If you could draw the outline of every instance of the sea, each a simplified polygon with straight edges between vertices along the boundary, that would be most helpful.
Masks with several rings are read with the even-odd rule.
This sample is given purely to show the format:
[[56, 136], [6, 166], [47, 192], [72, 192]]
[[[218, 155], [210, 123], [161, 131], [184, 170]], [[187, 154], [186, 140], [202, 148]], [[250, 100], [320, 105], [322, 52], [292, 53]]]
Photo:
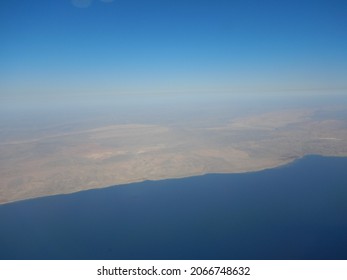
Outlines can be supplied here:
[[173, 259], [182, 260], [219, 259], [266, 260], [347, 259], [347, 157], [325, 157], [313, 155], [307, 156], [287, 165], [262, 171], [236, 174], [211, 174], [186, 178], [143, 182], [86, 191], [65, 195], [58, 195], [33, 199], [0, 205], [0, 259], [61, 259], [65, 260], [82, 259], [169, 260]]

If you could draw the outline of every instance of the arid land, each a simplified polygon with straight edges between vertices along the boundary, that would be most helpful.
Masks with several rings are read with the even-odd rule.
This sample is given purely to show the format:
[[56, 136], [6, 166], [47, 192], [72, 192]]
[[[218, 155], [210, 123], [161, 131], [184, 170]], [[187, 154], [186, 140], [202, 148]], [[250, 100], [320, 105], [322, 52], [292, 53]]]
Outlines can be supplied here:
[[[329, 114], [322, 114], [322, 109], [310, 109], [281, 110], [230, 119], [221, 125], [200, 124], [196, 126], [190, 125], [134, 123], [105, 125], [88, 128], [82, 127], [71, 130], [52, 129], [35, 135], [19, 134], [15, 130], [3, 132], [0, 142], [0, 204], [31, 198], [79, 191], [141, 181], [184, 177], [208, 173], [231, 173], [255, 171], [283, 165], [308, 154], [317, 154], [327, 156], [347, 156], [347, 119], [334, 117], [335, 108], [323, 109]], [[347, 110], [339, 108], [339, 111]]]

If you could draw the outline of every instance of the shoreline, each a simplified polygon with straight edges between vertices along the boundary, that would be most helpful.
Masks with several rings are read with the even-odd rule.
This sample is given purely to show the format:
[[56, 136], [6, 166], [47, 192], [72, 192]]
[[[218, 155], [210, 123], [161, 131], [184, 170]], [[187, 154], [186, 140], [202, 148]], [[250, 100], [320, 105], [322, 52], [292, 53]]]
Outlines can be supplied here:
[[265, 170], [280, 168], [294, 163], [306, 157], [312, 156], [329, 157], [347, 157], [347, 155], [332, 155], [310, 154], [306, 154], [308, 155], [299, 156], [283, 162], [279, 164], [262, 168], [251, 170], [246, 170], [234, 172], [210, 172], [194, 173], [181, 176], [171, 177], [164, 177], [153, 179], [149, 179], [145, 178], [138, 180], [130, 180], [127, 182], [112, 185], [97, 187], [93, 188], [83, 189], [77, 191], [58, 193], [49, 195], [35, 196], [12, 201], [0, 202], [0, 207], [3, 205], [13, 204], [13, 203], [47, 197], [61, 195], [67, 195], [81, 192], [85, 191], [103, 189], [107, 188], [125, 186], [130, 184], [139, 183], [147, 181], [159, 181], [163, 180], [182, 179], [191, 177], [202, 176], [210, 174], [243, 174], [257, 172], [261, 172]]

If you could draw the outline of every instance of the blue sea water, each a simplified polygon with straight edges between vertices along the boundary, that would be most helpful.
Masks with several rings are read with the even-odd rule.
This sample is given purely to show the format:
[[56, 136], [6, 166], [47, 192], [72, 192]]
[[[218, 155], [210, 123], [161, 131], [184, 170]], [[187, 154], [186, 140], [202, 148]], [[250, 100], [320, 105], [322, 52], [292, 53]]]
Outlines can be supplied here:
[[17, 202], [0, 206], [0, 259], [347, 259], [347, 158], [308, 156], [286, 166], [263, 171], [238, 174], [212, 174], [187, 178], [145, 182], [82, 192], [68, 195], [60, 195]]

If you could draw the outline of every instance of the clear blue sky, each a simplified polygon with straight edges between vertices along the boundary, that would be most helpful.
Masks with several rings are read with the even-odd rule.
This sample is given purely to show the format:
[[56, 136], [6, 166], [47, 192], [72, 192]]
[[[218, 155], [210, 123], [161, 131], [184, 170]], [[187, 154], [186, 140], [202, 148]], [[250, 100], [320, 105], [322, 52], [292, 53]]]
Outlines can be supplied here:
[[0, 92], [2, 96], [17, 94], [29, 96], [33, 94], [62, 95], [77, 93], [99, 94], [105, 92], [116, 94], [123, 91], [179, 91], [208, 89], [215, 90], [247, 88], [315, 88], [347, 87], [347, 0], [283, 0], [135, 0], [0, 0]]

